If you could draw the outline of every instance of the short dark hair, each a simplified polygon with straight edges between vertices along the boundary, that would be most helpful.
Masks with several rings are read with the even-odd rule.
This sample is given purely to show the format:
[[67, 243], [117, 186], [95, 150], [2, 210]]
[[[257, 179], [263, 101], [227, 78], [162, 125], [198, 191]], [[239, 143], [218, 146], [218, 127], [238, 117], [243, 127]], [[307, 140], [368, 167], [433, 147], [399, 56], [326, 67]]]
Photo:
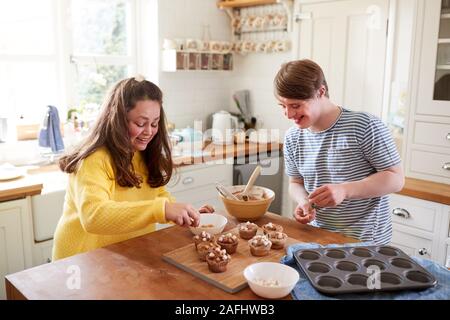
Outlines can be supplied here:
[[312, 98], [317, 90], [323, 85], [326, 87], [325, 96], [329, 98], [328, 90], [328, 86], [323, 71], [319, 65], [311, 60], [306, 59], [302, 60], [298, 60], [289, 62], [282, 65], [274, 80], [275, 94], [279, 97], [293, 99], [306, 100]]

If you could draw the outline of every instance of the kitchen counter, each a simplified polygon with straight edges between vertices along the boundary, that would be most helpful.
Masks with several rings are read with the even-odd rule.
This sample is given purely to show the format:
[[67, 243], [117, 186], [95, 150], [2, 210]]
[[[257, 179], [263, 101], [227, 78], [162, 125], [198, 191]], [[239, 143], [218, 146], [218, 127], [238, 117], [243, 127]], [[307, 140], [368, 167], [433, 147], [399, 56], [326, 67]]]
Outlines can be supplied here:
[[[42, 193], [53, 189], [55, 184], [65, 183], [67, 178], [65, 174], [60, 171], [57, 165], [52, 165], [30, 170], [27, 176], [11, 181], [0, 182], [0, 201], [12, 200]], [[182, 156], [172, 158], [176, 166], [183, 166], [224, 159], [234, 157], [243, 157], [249, 155], [253, 155], [282, 149], [282, 144], [259, 144], [247, 143], [244, 144], [221, 146], [210, 144], [206, 145], [201, 155], [193, 156]], [[450, 185], [411, 178], [406, 178], [404, 188], [398, 194], [435, 202], [450, 205]]]
[[[12, 200], [43, 193], [50, 192], [57, 187], [65, 186], [67, 180], [67, 176], [59, 170], [58, 166], [56, 164], [28, 170], [27, 175], [21, 178], [8, 181], [0, 181], [0, 201]], [[235, 144], [223, 146], [215, 145], [207, 143], [201, 155], [191, 156], [184, 156], [174, 157], [173, 160], [176, 166], [183, 166], [202, 163], [210, 161], [217, 161], [232, 157], [242, 157], [270, 151], [275, 151], [281, 149], [282, 145], [277, 143], [271, 144], [257, 144], [253, 143]]]
[[435, 202], [450, 205], [450, 185], [448, 184], [439, 183], [411, 178], [406, 178], [404, 187], [399, 193], [399, 194], [412, 197]]
[[[186, 245], [192, 242], [192, 235], [189, 229], [177, 226], [173, 226], [143, 236], [74, 256], [12, 274], [6, 276], [6, 290], [8, 299], [220, 299], [260, 299], [248, 287], [234, 294], [228, 293], [162, 260], [163, 254]], [[339, 234], [297, 223], [292, 220], [271, 213], [267, 214], [255, 222], [260, 225], [271, 222], [282, 225], [289, 236], [303, 242], [315, 242], [323, 244], [357, 242], [357, 240]], [[80, 289], [69, 289], [67, 284], [75, 272], [79, 272], [81, 278]], [[227, 215], [228, 221], [225, 231], [234, 228], [237, 223], [236, 219]]]

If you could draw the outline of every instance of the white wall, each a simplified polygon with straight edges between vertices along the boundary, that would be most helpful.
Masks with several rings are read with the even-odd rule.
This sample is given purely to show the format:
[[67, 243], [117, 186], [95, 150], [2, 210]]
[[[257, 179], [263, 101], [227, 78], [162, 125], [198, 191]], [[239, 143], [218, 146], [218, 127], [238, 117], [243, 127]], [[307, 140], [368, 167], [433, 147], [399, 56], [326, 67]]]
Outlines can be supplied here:
[[[285, 131], [292, 125], [291, 121], [287, 120], [284, 116], [279, 105], [274, 95], [273, 80], [282, 63], [292, 60], [292, 52], [285, 53], [272, 53], [268, 54], [262, 53], [253, 53], [246, 56], [236, 55], [235, 60], [235, 67], [237, 71], [235, 72], [231, 86], [232, 91], [248, 89], [250, 92], [250, 101], [252, 114], [262, 121], [262, 127], [269, 129], [281, 129], [280, 136], [283, 140]], [[232, 104], [232, 111], [237, 112], [237, 108]]]
[[[212, 113], [222, 109], [229, 110], [231, 98], [230, 84], [233, 72], [222, 71], [193, 71], [165, 72], [159, 71], [159, 84], [164, 94], [164, 108], [170, 122], [174, 122], [178, 129], [188, 125], [193, 126], [193, 121], [198, 119], [206, 121]], [[161, 50], [163, 38], [176, 39], [202, 39], [205, 25], [209, 25], [211, 40], [230, 41], [231, 37], [230, 22], [229, 18], [225, 12], [218, 9], [215, 1], [195, 0], [159, 0], [158, 4], [159, 22], [159, 50]]]

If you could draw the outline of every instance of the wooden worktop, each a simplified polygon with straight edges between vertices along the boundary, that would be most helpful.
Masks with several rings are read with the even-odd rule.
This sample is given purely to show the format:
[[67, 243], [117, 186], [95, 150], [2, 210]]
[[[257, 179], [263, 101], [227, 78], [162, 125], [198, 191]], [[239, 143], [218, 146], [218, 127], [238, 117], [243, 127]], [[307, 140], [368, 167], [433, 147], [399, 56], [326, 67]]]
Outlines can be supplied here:
[[[192, 235], [189, 229], [177, 226], [173, 226], [136, 238], [57, 261], [39, 266], [6, 276], [6, 290], [8, 299], [190, 299], [259, 299], [248, 287], [234, 294], [228, 293], [162, 260], [163, 254], [184, 246], [192, 242]], [[255, 222], [260, 226], [270, 221], [282, 225], [289, 236], [303, 242], [315, 242], [320, 244], [357, 242], [357, 240], [307, 225], [302, 225], [290, 219], [273, 214], [268, 213]], [[79, 270], [81, 277], [81, 288], [70, 290], [67, 286], [68, 279], [74, 271], [74, 266]], [[222, 213], [229, 219], [225, 231], [234, 228], [237, 222], [234, 218]]]
[[399, 193], [399, 194], [412, 197], [435, 202], [450, 205], [450, 185], [448, 184], [439, 183], [411, 178], [405, 178], [405, 184], [403, 189]]

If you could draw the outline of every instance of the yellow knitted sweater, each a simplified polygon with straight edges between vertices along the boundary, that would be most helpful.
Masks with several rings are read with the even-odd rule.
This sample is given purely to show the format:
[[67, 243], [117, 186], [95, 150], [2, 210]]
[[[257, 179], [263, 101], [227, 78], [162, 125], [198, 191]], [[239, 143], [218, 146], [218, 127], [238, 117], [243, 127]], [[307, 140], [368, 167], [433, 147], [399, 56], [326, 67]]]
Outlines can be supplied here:
[[174, 202], [175, 200], [163, 187], [151, 188], [147, 183], [147, 170], [140, 152], [136, 152], [132, 160], [135, 171], [144, 178], [140, 188], [132, 187], [122, 187], [118, 185], [115, 179], [112, 159], [106, 148], [101, 148], [83, 160], [77, 172], [69, 175], [69, 179], [62, 216], [59, 221], [54, 236], [53, 261], [139, 236], [154, 231], [156, 222], [167, 223], [165, 219], [165, 201]]

